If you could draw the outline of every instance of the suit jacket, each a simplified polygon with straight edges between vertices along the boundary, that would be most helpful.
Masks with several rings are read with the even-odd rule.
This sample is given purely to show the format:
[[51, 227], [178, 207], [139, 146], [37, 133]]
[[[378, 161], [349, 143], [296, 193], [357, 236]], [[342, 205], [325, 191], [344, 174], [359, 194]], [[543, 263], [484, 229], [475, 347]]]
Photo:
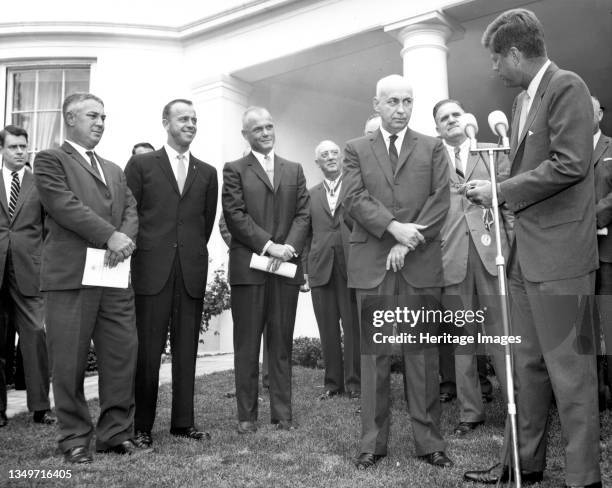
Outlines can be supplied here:
[[333, 216], [332, 217], [323, 181], [309, 190], [311, 204], [310, 208], [311, 222], [309, 234], [303, 255], [303, 261], [304, 273], [308, 275], [310, 287], [322, 286], [328, 283], [330, 279], [334, 263], [336, 264], [345, 278], [347, 277], [346, 266], [346, 258], [347, 254], [345, 247], [348, 243], [348, 231], [343, 219], [343, 208], [339, 199]]
[[34, 176], [40, 199], [47, 213], [45, 221], [46, 235], [43, 246], [41, 270], [41, 290], [68, 290], [81, 288], [87, 247], [104, 248], [113, 231], [120, 231], [135, 241], [138, 229], [138, 222], [134, 197], [128, 187], [121, 168], [96, 154], [106, 183], [95, 173], [90, 164], [69, 143], [65, 142], [60, 148], [42, 151], [37, 154], [34, 163]]
[[598, 236], [599, 260], [605, 262], [612, 262], [612, 152], [612, 138], [601, 134], [593, 153], [593, 157], [595, 188], [596, 211], [597, 227], [602, 228], [607, 227], [609, 232], [608, 236]]
[[125, 172], [128, 184], [137, 202], [139, 225], [137, 249], [132, 260], [132, 281], [136, 294], [155, 295], [161, 291], [170, 274], [175, 257], [178, 256], [186, 289], [193, 298], [204, 297], [207, 278], [208, 257], [207, 244], [214, 225], [218, 192], [217, 172], [214, 167], [197, 159], [191, 153], [185, 184], [181, 195], [165, 149], [161, 148], [157, 151], [133, 156], [126, 165]]
[[[490, 275], [497, 276], [497, 268], [495, 262], [496, 252], [496, 241], [494, 228], [487, 232], [484, 224], [482, 208], [470, 202], [459, 190], [461, 183], [452, 163], [449, 159], [450, 191], [450, 208], [441, 232], [444, 279], [444, 286], [454, 285], [462, 282], [465, 278], [467, 273], [469, 241], [471, 239], [484, 266]], [[488, 154], [482, 153], [474, 154], [470, 153], [466, 164], [465, 177], [466, 181], [475, 179], [490, 180], [489, 163]], [[513, 214], [502, 206], [500, 208], [502, 253], [507, 259], [509, 252], [509, 243], [512, 237], [511, 227], [513, 219]], [[509, 162], [503, 153], [496, 153], [501, 155], [497, 158], [496, 177], [498, 182], [506, 178], [509, 171]], [[492, 147], [498, 147], [493, 144], [478, 144], [479, 148]], [[486, 236], [490, 237], [489, 244], [485, 246]]]
[[593, 111], [589, 91], [582, 79], [574, 73], [560, 69], [552, 63], [545, 72], [534, 98], [522, 135], [518, 133], [522, 92], [515, 101], [513, 112], [510, 159], [511, 169], [509, 178], [499, 185], [508, 207], [517, 215], [514, 227], [517, 257], [524, 275], [530, 281], [539, 282], [573, 278], [587, 274], [598, 267], [592, 155], [593, 149]]
[[417, 288], [442, 286], [443, 282], [440, 232], [449, 208], [449, 173], [446, 151], [440, 140], [414, 131], [408, 128], [404, 137], [395, 174], [392, 174], [388, 152], [380, 129], [370, 135], [349, 141], [346, 145], [342, 187], [343, 205], [354, 221], [350, 239], [350, 247], [348, 267], [349, 287], [368, 289], [378, 286], [386, 276], [386, 257], [396, 241], [385, 229], [393, 219], [403, 223], [411, 222], [428, 226], [422, 232], [427, 242], [407, 254], [401, 273], [408, 283]]
[[27, 296], [40, 296], [40, 264], [43, 235], [43, 210], [34, 181], [33, 173], [26, 167], [23, 177], [13, 219], [9, 219], [8, 204], [8, 196], [5, 191], [3, 172], [0, 170], [0, 287], [3, 281], [7, 255], [9, 248], [15, 271], [17, 285], [21, 294]]
[[[274, 185], [272, 186], [266, 173], [254, 155], [250, 153], [244, 157], [224, 165], [223, 176], [222, 202], [225, 220], [231, 237], [229, 256], [229, 275], [230, 285], [263, 284], [267, 273], [249, 268], [252, 253], [260, 254], [268, 241], [292, 245], [298, 255], [302, 252], [310, 224], [310, 201], [301, 165], [274, 155]], [[298, 266], [294, 279], [284, 278], [288, 283], [300, 285], [304, 282], [301, 257], [290, 260]]]

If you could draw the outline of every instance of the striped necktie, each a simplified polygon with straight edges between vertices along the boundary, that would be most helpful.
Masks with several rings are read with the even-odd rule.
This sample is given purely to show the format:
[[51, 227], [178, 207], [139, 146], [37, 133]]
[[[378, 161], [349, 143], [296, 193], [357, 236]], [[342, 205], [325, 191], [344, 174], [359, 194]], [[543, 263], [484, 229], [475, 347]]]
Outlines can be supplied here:
[[10, 196], [8, 210], [9, 208], [9, 215], [11, 219], [13, 218], [17, 203], [19, 195], [20, 189], [20, 185], [19, 176], [17, 171], [14, 171], [10, 174], [12, 175], [12, 179], [10, 191]]
[[88, 156], [93, 170], [99, 177], [100, 173], [96, 159], [94, 155], [94, 151], [90, 150], [85, 152]]
[[461, 181], [463, 182], [465, 177], [462, 168], [462, 163], [460, 155], [460, 147], [458, 146], [454, 148], [455, 162], [455, 171]]

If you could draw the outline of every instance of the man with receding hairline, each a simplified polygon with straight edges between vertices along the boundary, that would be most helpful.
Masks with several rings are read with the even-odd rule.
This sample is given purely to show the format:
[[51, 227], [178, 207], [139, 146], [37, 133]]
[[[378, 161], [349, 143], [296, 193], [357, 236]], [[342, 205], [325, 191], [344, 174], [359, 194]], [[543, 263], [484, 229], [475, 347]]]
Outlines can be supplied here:
[[[592, 155], [593, 151], [593, 109], [588, 88], [577, 74], [559, 68], [547, 58], [543, 27], [532, 11], [515, 8], [501, 14], [487, 27], [481, 42], [490, 51], [493, 67], [506, 86], [523, 88], [514, 102], [509, 157], [511, 166], [510, 177], [497, 184], [499, 203], [504, 204], [515, 214], [514, 238], [507, 269], [511, 299], [512, 334], [521, 336], [521, 343], [514, 347], [514, 373], [516, 378], [518, 447], [523, 483], [541, 482], [545, 468], [550, 406], [554, 397], [565, 442], [565, 479], [568, 486], [600, 486], [596, 361], [594, 351], [580, 351], [581, 344], [596, 344], [588, 327], [582, 327], [582, 306], [586, 296], [593, 294], [598, 263]], [[470, 471], [463, 474], [466, 481], [494, 484], [510, 479], [509, 429], [507, 429], [500, 464], [484, 471]], [[477, 205], [491, 206], [491, 181], [474, 179], [466, 195]]]
[[[297, 426], [292, 414], [291, 397], [291, 353], [299, 286], [304, 282], [300, 256], [306, 239], [310, 223], [309, 198], [301, 165], [281, 158], [274, 153], [275, 133], [272, 117], [266, 109], [259, 107], [249, 107], [242, 116], [242, 135], [251, 147], [251, 152], [240, 159], [225, 164], [223, 172], [222, 204], [227, 227], [231, 235], [229, 262], [229, 281], [232, 288], [231, 306], [234, 323], [234, 345], [236, 396], [238, 411], [238, 433], [251, 434], [257, 431], [259, 350], [264, 323], [268, 347], [269, 385], [271, 422], [280, 430], [294, 430]], [[249, 268], [253, 253], [270, 256], [267, 272]], [[291, 262], [297, 265], [295, 277], [285, 277], [273, 274], [283, 262]]]
[[195, 158], [189, 149], [197, 131], [197, 116], [192, 102], [184, 99], [175, 99], [166, 104], [162, 112], [162, 124], [167, 133], [167, 142], [160, 150], [132, 156], [125, 169], [128, 184], [136, 199], [139, 217], [138, 249], [132, 261], [132, 280], [136, 296], [136, 322], [139, 340], [136, 385], [135, 441], [144, 446], [150, 446], [153, 441], [151, 433], [155, 420], [161, 357], [169, 331], [172, 357], [172, 402], [170, 434], [198, 441], [210, 439], [209, 434], [195, 427], [194, 399], [195, 365], [208, 266], [207, 244], [215, 221], [218, 190], [217, 173], [214, 167]]
[[94, 151], [104, 132], [106, 118], [102, 99], [88, 93], [76, 93], [65, 98], [62, 109], [65, 126], [66, 141], [58, 148], [39, 152], [35, 159], [35, 181], [41, 201], [47, 213], [45, 224], [47, 234], [44, 240], [41, 263], [41, 289], [44, 293], [47, 341], [52, 372], [52, 381], [58, 425], [58, 444], [66, 462], [76, 464], [92, 462], [89, 446], [94, 430], [83, 390], [83, 384], [90, 342], [93, 338], [98, 361], [100, 414], [95, 430], [97, 451], [130, 455], [139, 450], [132, 440], [134, 405], [134, 376], [137, 348], [133, 292], [131, 286], [126, 289], [82, 285], [87, 248], [106, 249], [105, 264], [112, 267], [131, 256], [134, 250], [138, 224], [136, 203], [120, 168]]
[[[324, 381], [325, 392], [318, 398], [324, 400], [345, 393], [351, 398], [359, 398], [361, 389], [360, 378], [360, 341], [355, 294], [347, 285], [346, 261], [348, 242], [348, 229], [344, 220], [344, 211], [339, 198], [342, 186], [342, 155], [337, 144], [332, 141], [324, 140], [315, 148], [315, 162], [324, 175], [324, 180], [309, 190], [311, 201], [311, 224], [309, 236], [303, 258], [305, 284], [301, 291], [311, 290], [312, 300], [318, 327], [325, 366]], [[344, 338], [344, 351], [341, 345]]]
[[[442, 282], [442, 263], [440, 233], [449, 205], [448, 163], [442, 142], [432, 137], [417, 133], [408, 127], [413, 101], [412, 87], [403, 76], [391, 75], [378, 81], [373, 109], [381, 116], [381, 127], [372, 134], [348, 142], [345, 151], [342, 194], [344, 208], [353, 220], [348, 265], [348, 285], [356, 289], [359, 311], [367, 295], [379, 296], [426, 295], [439, 299]], [[403, 350], [409, 411], [413, 428], [416, 455], [436, 467], [452, 467], [452, 462], [445, 454], [446, 444], [441, 436], [437, 348], [426, 348], [419, 352]], [[361, 354], [361, 401], [362, 433], [360, 449], [354, 463], [358, 469], [367, 469], [386, 455], [390, 424], [389, 379], [390, 373], [390, 355]]]

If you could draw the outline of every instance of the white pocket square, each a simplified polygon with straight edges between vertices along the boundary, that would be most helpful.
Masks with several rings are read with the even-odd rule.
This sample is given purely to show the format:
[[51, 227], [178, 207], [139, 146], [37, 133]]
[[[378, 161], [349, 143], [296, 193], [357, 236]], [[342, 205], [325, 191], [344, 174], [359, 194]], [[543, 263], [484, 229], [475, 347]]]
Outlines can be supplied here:
[[531, 136], [533, 133], [533, 131], [529, 130], [528, 132], [528, 136]]
[[607, 157], [609, 158], [604, 158], [603, 161], [611, 161], [612, 159], [612, 157]]

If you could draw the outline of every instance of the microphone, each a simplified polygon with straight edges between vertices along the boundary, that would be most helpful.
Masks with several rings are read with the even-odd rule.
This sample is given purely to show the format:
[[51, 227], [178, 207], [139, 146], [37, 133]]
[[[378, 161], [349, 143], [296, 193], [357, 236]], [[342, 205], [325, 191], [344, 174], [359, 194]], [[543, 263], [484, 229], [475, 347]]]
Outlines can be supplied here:
[[473, 114], [470, 113], [466, 113], [460, 116], [460, 124], [465, 134], [470, 140], [470, 151], [474, 153], [477, 149], [477, 144], [476, 135], [478, 132], [478, 124]]
[[503, 112], [499, 110], [495, 110], [489, 114], [488, 119], [488, 123], [491, 130], [494, 134], [498, 135], [501, 139], [501, 145], [504, 147], [509, 147], [509, 140], [507, 134], [509, 125], [508, 120], [506, 116]]

